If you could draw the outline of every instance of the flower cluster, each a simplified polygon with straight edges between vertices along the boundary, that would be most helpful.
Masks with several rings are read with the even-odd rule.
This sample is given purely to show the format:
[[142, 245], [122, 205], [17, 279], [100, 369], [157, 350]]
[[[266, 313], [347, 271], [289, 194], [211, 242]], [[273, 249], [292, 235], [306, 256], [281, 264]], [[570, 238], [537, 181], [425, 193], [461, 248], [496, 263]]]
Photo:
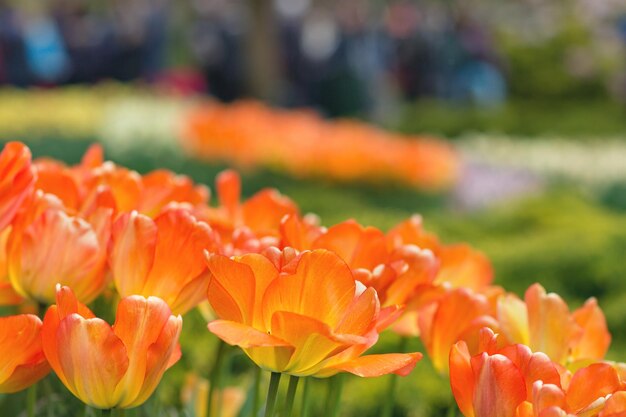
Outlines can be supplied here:
[[[49, 307], [42, 322], [36, 315], [9, 316], [0, 330], [1, 365], [0, 392], [14, 392], [27, 387], [53, 370], [69, 391], [89, 405], [98, 408], [130, 408], [142, 404], [154, 390], [165, 371], [180, 358], [179, 340], [183, 315], [207, 299], [217, 318], [209, 323], [209, 330], [228, 343], [240, 346], [262, 369], [298, 376], [328, 377], [342, 371], [368, 377], [392, 373], [407, 375], [421, 358], [421, 353], [362, 354], [378, 341], [379, 333], [401, 316], [420, 285], [435, 286], [437, 257], [432, 253], [351, 221], [327, 229], [318, 225], [312, 216], [301, 216], [297, 204], [274, 190], [266, 189], [242, 201], [240, 179], [234, 171], [225, 171], [216, 178], [217, 205], [209, 205], [209, 188], [194, 184], [190, 179], [162, 170], [143, 175], [104, 160], [100, 147], [91, 147], [80, 163], [72, 167], [52, 159], [31, 160], [29, 149], [19, 142], [10, 142], [0, 153], [0, 228], [2, 239], [0, 263], [0, 304], [23, 307], [30, 303]], [[102, 296], [116, 307], [116, 319], [112, 327], [84, 305]], [[363, 245], [352, 242], [355, 233], [367, 238]], [[375, 235], [374, 247], [368, 249], [368, 235]]]
[[[446, 244], [424, 229], [421, 217], [415, 215], [386, 232], [348, 220], [326, 228], [315, 215], [303, 215], [296, 203], [271, 188], [242, 199], [240, 177], [228, 169], [216, 176], [216, 204], [209, 204], [210, 189], [163, 169], [142, 175], [103, 159], [101, 148], [92, 146], [79, 164], [72, 167], [48, 158], [32, 161], [29, 149], [19, 142], [10, 142], [0, 154], [0, 305], [14, 305], [24, 311], [29, 303], [48, 307], [42, 319], [30, 313], [0, 318], [0, 393], [11, 393], [27, 388], [53, 370], [70, 392], [90, 406], [102, 409], [138, 407], [150, 397], [167, 369], [182, 357], [179, 342], [184, 314], [208, 301], [211, 308], [208, 330], [226, 344], [237, 346], [260, 368], [272, 372], [270, 391], [276, 392], [280, 374], [290, 374], [289, 398], [285, 410], [291, 410], [298, 377], [326, 378], [345, 372], [359, 376], [408, 375], [423, 355], [417, 352], [366, 354], [386, 328], [406, 339], [420, 337], [435, 368], [448, 376], [459, 408], [466, 417], [545, 417], [558, 416], [615, 417], [626, 414], [626, 365], [603, 361], [611, 340], [603, 314], [594, 298], [572, 312], [559, 295], [548, 293], [538, 283], [530, 287], [522, 299], [493, 284], [493, 270], [487, 257], [467, 244]], [[182, 401], [204, 414], [223, 407], [234, 414], [243, 400], [227, 388], [208, 384], [193, 374]], [[115, 324], [109, 325], [85, 305], [99, 298], [115, 308]], [[208, 403], [198, 402], [196, 392], [209, 390]], [[266, 415], [271, 417], [275, 398], [268, 395]], [[232, 396], [232, 404], [221, 403]]]
[[341, 121], [327, 122], [311, 111], [281, 111], [272, 109], [260, 103], [249, 101], [226, 106], [213, 102], [192, 109], [187, 116], [184, 125], [183, 144], [190, 154], [210, 160], [223, 160], [242, 166], [264, 166], [284, 171], [299, 177], [305, 176], [326, 177], [342, 181], [397, 181], [423, 189], [439, 189], [448, 187], [455, 182], [459, 169], [459, 159], [450, 146], [440, 141], [423, 137], [408, 137], [383, 131], [361, 122], [353, 121]]

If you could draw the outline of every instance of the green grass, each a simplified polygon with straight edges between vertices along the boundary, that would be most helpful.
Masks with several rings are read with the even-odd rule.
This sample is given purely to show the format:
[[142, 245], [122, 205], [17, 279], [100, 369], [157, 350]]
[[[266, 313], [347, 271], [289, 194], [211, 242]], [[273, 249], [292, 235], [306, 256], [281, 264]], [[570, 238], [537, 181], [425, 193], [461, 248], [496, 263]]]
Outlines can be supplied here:
[[500, 107], [490, 108], [478, 108], [426, 100], [405, 106], [399, 121], [394, 128], [404, 132], [414, 134], [429, 133], [454, 138], [470, 132], [484, 132], [522, 136], [564, 136], [570, 138], [613, 136], [623, 136], [626, 131], [626, 107], [618, 103], [600, 100], [594, 101], [563, 101], [512, 100]]

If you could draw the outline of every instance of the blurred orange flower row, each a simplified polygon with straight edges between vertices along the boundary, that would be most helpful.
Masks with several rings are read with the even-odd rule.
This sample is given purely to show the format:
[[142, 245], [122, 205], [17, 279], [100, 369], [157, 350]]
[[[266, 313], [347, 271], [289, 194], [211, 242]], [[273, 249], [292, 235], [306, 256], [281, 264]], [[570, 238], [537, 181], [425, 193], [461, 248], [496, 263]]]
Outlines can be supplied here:
[[327, 122], [312, 111], [282, 111], [270, 108], [259, 102], [244, 101], [229, 105], [212, 102], [193, 108], [183, 119], [182, 145], [190, 155], [213, 161], [226, 161], [242, 167], [260, 166], [283, 171], [299, 177], [325, 177], [340, 181], [366, 181], [384, 184], [389, 181], [396, 181], [426, 190], [441, 189], [451, 186], [458, 177], [460, 161], [451, 146], [442, 141], [424, 137], [410, 137], [384, 131], [362, 122], [348, 120]]

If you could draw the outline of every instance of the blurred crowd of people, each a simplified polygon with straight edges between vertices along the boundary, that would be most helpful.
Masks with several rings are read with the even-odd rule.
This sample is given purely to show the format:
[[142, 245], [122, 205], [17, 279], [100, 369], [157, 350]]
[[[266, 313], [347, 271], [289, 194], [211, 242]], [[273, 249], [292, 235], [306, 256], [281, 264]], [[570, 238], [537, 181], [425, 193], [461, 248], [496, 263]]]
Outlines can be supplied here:
[[46, 86], [70, 83], [90, 83], [106, 78], [118, 79], [124, 81], [153, 76], [162, 69], [166, 41], [167, 19], [167, 0], [161, 1], [113, 1], [101, 4], [71, 0], [56, 0], [48, 2], [29, 1], [15, 2], [0, 0], [0, 82], [19, 86], [40, 85]]
[[[249, 75], [264, 65], [272, 68], [274, 101], [285, 105], [317, 107], [329, 115], [367, 113], [391, 95], [410, 99], [428, 97], [486, 105], [499, 104], [507, 97], [506, 61], [500, 56], [488, 28], [468, 10], [449, 2], [403, 0], [384, 2], [365, 0], [275, 0], [271, 2], [260, 0], [119, 0], [87, 2], [78, 0], [24, 1], [0, 0], [0, 83], [21, 86], [37, 85], [48, 86], [72, 83], [91, 83], [105, 79], [179, 82], [192, 89], [205, 91], [225, 101], [253, 95]], [[265, 62], [252, 59], [251, 45], [258, 47], [253, 38], [264, 38], [267, 43]], [[270, 7], [270, 24], [258, 24], [264, 15], [258, 9]], [[173, 71], [179, 67], [193, 68], [192, 72]]]

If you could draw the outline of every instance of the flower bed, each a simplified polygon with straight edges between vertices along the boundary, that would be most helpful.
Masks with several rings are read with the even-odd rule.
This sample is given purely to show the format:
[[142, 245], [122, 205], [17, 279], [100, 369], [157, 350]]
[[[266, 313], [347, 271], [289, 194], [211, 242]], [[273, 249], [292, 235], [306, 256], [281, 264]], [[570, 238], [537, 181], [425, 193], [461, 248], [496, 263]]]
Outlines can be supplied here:
[[[19, 393], [8, 396], [11, 409], [31, 414], [74, 415], [81, 406], [76, 400], [53, 401], [70, 393], [91, 408], [119, 414], [136, 406], [143, 415], [161, 415], [160, 399], [147, 401], [170, 366], [190, 372], [188, 379], [168, 387], [186, 404], [167, 409], [170, 414], [185, 407], [197, 415], [236, 415], [241, 405], [243, 415], [304, 415], [311, 410], [329, 416], [341, 414], [342, 372], [372, 378], [386, 374], [409, 375], [422, 356], [405, 348], [419, 337], [435, 369], [450, 378], [452, 392], [462, 413], [467, 416], [518, 416], [553, 415], [618, 416], [625, 411], [622, 364], [603, 361], [610, 339], [603, 314], [594, 298], [572, 312], [561, 298], [535, 283], [522, 299], [493, 284], [492, 265], [482, 253], [466, 244], [446, 245], [435, 235], [424, 230], [420, 216], [412, 216], [386, 232], [348, 220], [324, 228], [314, 216], [301, 214], [298, 205], [275, 190], [265, 189], [242, 201], [240, 177], [232, 170], [216, 176], [216, 204], [210, 206], [208, 188], [169, 171], [157, 170], [144, 175], [104, 160], [99, 147], [90, 148], [79, 165], [71, 166], [49, 159], [31, 161], [29, 149], [13, 141], [0, 153], [0, 243], [0, 300], [12, 313], [2, 318], [0, 345], [0, 391], [6, 394], [28, 389], [27, 402]], [[195, 307], [202, 308], [209, 329], [180, 338], [182, 322], [194, 324]], [[376, 405], [381, 416], [393, 413], [396, 377], [390, 377], [386, 397]], [[197, 366], [183, 354], [192, 350], [215, 354], [209, 369]], [[256, 366], [241, 374], [230, 365], [242, 350]], [[379, 335], [395, 332], [403, 342], [378, 352]], [[267, 399], [258, 393], [263, 381], [262, 369], [271, 373]], [[278, 390], [281, 375], [289, 375], [287, 392]], [[249, 387], [247, 393], [227, 388], [226, 382]], [[318, 389], [320, 379], [327, 381], [327, 395]], [[61, 384], [45, 376], [52, 368]], [[43, 387], [38, 396], [34, 387], [41, 378]], [[208, 389], [197, 374], [210, 378]]]

